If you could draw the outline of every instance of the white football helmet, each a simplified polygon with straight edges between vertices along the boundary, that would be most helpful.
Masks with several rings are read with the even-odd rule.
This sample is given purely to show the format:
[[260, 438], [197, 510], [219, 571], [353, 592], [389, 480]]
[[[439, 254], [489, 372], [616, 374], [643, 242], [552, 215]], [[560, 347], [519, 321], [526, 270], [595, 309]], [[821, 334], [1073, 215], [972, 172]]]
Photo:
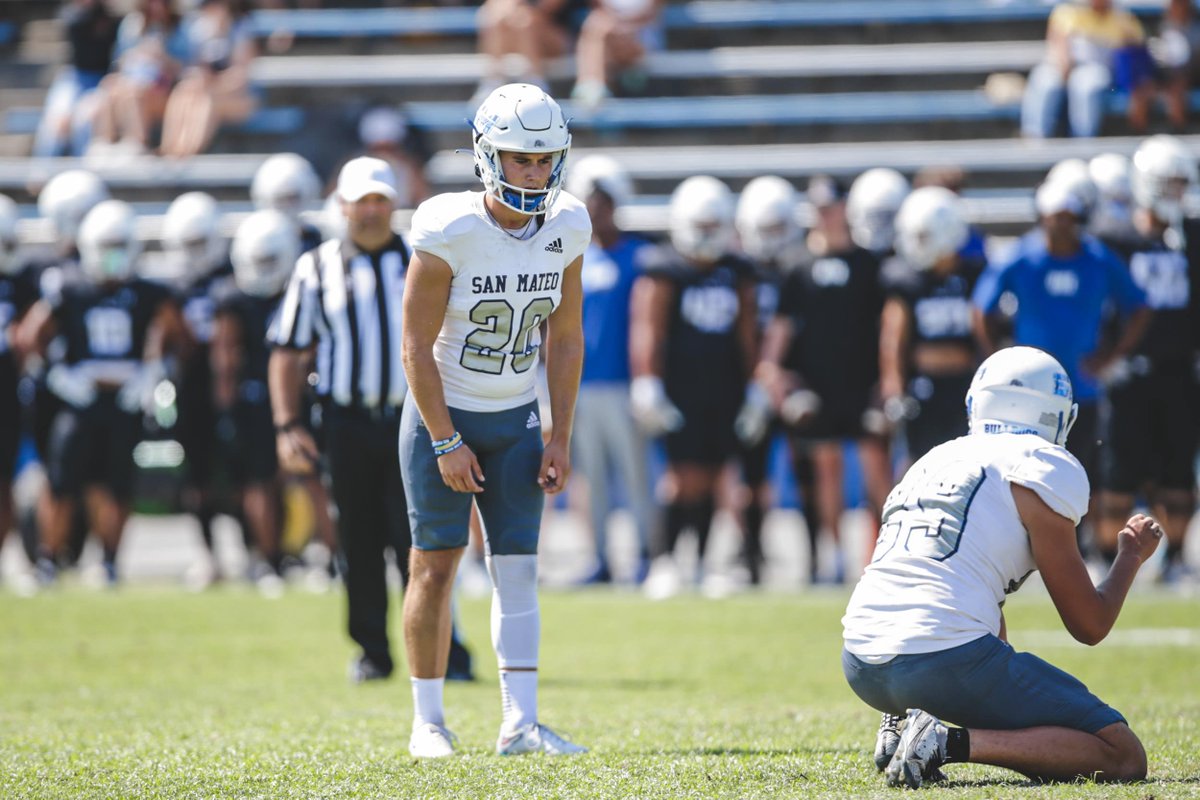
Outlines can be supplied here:
[[[472, 122], [475, 169], [486, 190], [507, 207], [522, 214], [533, 215], [545, 213], [553, 204], [562, 186], [571, 139], [566, 120], [558, 103], [538, 86], [514, 82], [495, 89], [480, 106]], [[550, 177], [545, 188], [528, 189], [507, 182], [501, 168], [500, 155], [501, 151], [539, 154], [550, 153], [554, 156]]]
[[279, 153], [267, 158], [256, 171], [251, 186], [251, 198], [256, 210], [275, 209], [295, 217], [303, 210], [316, 204], [320, 200], [321, 183], [311, 164], [305, 158], [293, 153]]
[[954, 192], [939, 186], [927, 186], [915, 190], [905, 199], [895, 219], [895, 243], [898, 254], [912, 266], [922, 270], [930, 268], [945, 256], [957, 253], [967, 241], [969, 231], [964, 203]]
[[693, 176], [680, 183], [672, 193], [669, 204], [669, 230], [672, 244], [684, 257], [701, 262], [714, 262], [732, 248], [734, 237], [734, 203], [733, 194], [726, 184], [711, 176]]
[[846, 215], [853, 241], [859, 246], [876, 253], [884, 253], [893, 246], [894, 234], [894, 217], [910, 190], [909, 182], [896, 170], [889, 168], [872, 168], [859, 175], [852, 184], [847, 196]]
[[282, 292], [300, 254], [299, 234], [294, 219], [275, 209], [265, 209], [253, 213], [241, 223], [233, 240], [231, 255], [236, 286], [245, 294], [258, 297], [274, 297]]
[[797, 221], [798, 198], [795, 188], [786, 180], [778, 176], [766, 175], [751, 180], [743, 189], [738, 200], [735, 218], [735, 225], [743, 250], [752, 258], [762, 261], [773, 261], [790, 244], [799, 238], [801, 229]]
[[1078, 414], [1078, 405], [1074, 402], [1071, 381], [1062, 365], [1054, 358], [1040, 349], [1023, 346], [1016, 346], [999, 350], [984, 361], [976, 371], [966, 397], [970, 433], [1033, 433], [1054, 444], [1065, 445], [1070, 430]]
[[48, 181], [39, 193], [37, 202], [39, 215], [51, 221], [57, 241], [65, 244], [76, 242], [82, 220], [96, 205], [110, 197], [109, 191], [101, 179], [90, 171], [75, 169], [57, 174]]
[[220, 212], [217, 201], [208, 193], [193, 191], [178, 196], [169, 206], [163, 221], [162, 240], [166, 252], [191, 276], [203, 275], [219, 265], [224, 255], [219, 229]]
[[136, 213], [128, 203], [118, 200], [106, 200], [96, 205], [84, 218], [79, 228], [78, 243], [80, 254], [80, 266], [84, 275], [94, 283], [129, 280], [134, 274], [135, 263], [141, 251], [141, 246], [136, 233]]
[[19, 214], [16, 203], [10, 198], [4, 195], [0, 195], [0, 274], [10, 274], [20, 265], [15, 256], [18, 245], [16, 229]]
[[1184, 143], [1175, 137], [1163, 134], [1150, 137], [1141, 143], [1132, 159], [1132, 188], [1134, 200], [1139, 207], [1148, 208], [1161, 221], [1172, 225], [1183, 217], [1183, 199], [1186, 192], [1198, 180], [1196, 159]]
[[1089, 176], [1096, 187], [1101, 199], [1127, 203], [1132, 200], [1132, 185], [1131, 180], [1132, 164], [1130, 158], [1118, 153], [1106, 153], [1093, 157], [1088, 163]]
[[632, 179], [622, 166], [612, 157], [601, 154], [592, 154], [572, 163], [566, 177], [564, 187], [567, 192], [584, 202], [597, 189], [608, 195], [613, 201], [614, 207], [618, 208], [628, 203], [634, 197], [634, 189]]
[[1081, 217], [1085, 219], [1095, 210], [1099, 197], [1099, 191], [1091, 176], [1088, 163], [1079, 158], [1068, 158], [1057, 163], [1049, 170], [1042, 185], [1060, 185], [1066, 187], [1069, 192], [1079, 199], [1082, 209]]

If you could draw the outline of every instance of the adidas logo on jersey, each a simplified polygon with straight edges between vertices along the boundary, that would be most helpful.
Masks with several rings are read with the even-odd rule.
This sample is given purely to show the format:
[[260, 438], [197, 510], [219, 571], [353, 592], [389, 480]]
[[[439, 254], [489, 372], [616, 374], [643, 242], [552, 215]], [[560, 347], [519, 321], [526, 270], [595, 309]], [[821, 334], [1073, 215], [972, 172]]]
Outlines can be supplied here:
[[531, 411], [526, 423], [526, 428], [529, 429], [540, 427], [541, 424], [536, 412]]
[[561, 238], [557, 238], [543, 249], [546, 251], [561, 254], [562, 254], [563, 250]]

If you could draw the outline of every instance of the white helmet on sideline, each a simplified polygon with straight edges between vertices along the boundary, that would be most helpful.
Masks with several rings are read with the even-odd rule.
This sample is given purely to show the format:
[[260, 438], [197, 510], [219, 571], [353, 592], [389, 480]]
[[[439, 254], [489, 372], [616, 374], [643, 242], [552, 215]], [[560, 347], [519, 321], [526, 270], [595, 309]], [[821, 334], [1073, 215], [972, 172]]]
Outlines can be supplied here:
[[1132, 186], [1134, 200], [1139, 207], [1149, 208], [1160, 221], [1171, 224], [1183, 217], [1183, 198], [1188, 188], [1198, 181], [1196, 159], [1182, 141], [1175, 137], [1163, 134], [1150, 137], [1139, 146], [1133, 157]]
[[894, 217], [910, 190], [909, 182], [895, 169], [879, 167], [867, 170], [857, 177], [852, 184], [847, 196], [846, 213], [852, 239], [859, 246], [877, 253], [885, 252], [893, 246], [894, 232]]
[[267, 158], [256, 171], [251, 186], [251, 198], [256, 210], [269, 209], [279, 210], [295, 218], [303, 210], [319, 202], [321, 189], [320, 181], [311, 164], [304, 158], [294, 153], [279, 153]]
[[220, 212], [217, 202], [210, 194], [193, 190], [179, 196], [169, 205], [163, 221], [162, 240], [164, 248], [189, 275], [201, 275], [218, 266], [224, 255], [219, 229]]
[[124, 281], [133, 277], [136, 260], [141, 251], [141, 246], [136, 234], [136, 213], [128, 203], [118, 200], [105, 200], [89, 211], [79, 228], [78, 243], [80, 254], [80, 268], [87, 278], [97, 284], [112, 281]]
[[1062, 186], [1079, 200], [1082, 209], [1081, 218], [1086, 220], [1094, 210], [1099, 198], [1099, 191], [1091, 175], [1088, 163], [1079, 158], [1069, 158], [1056, 163], [1048, 172], [1042, 185]]
[[1046, 352], [1032, 347], [1016, 346], [999, 350], [984, 361], [976, 371], [966, 397], [966, 404], [970, 433], [1033, 433], [1054, 444], [1065, 445], [1070, 430], [1078, 414], [1078, 405], [1074, 402], [1071, 381], [1062, 365]]
[[1132, 162], [1127, 156], [1117, 153], [1105, 153], [1094, 157], [1088, 163], [1089, 176], [1096, 187], [1101, 199], [1126, 203], [1132, 200]]
[[631, 177], [617, 161], [608, 155], [600, 154], [590, 154], [571, 164], [566, 176], [564, 187], [568, 193], [585, 202], [592, 193], [598, 189], [607, 195], [612, 199], [614, 207], [618, 208], [630, 202], [634, 195], [634, 189]]
[[968, 223], [963, 202], [954, 192], [939, 186], [927, 186], [915, 190], [905, 199], [895, 219], [895, 244], [898, 254], [913, 267], [924, 270], [930, 268], [944, 257], [958, 252], [966, 242], [969, 235]]
[[247, 295], [259, 297], [274, 297], [283, 291], [300, 254], [299, 234], [294, 219], [275, 209], [266, 209], [253, 213], [241, 223], [234, 238], [231, 251], [235, 282], [239, 289]]
[[39, 215], [51, 221], [57, 240], [62, 243], [75, 242], [83, 219], [96, 205], [110, 197], [107, 187], [98, 176], [88, 170], [74, 169], [57, 174], [46, 183], [40, 192], [37, 199]]
[[671, 242], [678, 252], [687, 258], [703, 262], [714, 262], [732, 247], [734, 236], [734, 202], [732, 193], [726, 184], [711, 176], [693, 176], [680, 183], [672, 193], [669, 204], [669, 226]]
[[752, 258], [762, 261], [770, 261], [778, 257], [783, 250], [800, 236], [801, 230], [796, 217], [798, 205], [797, 192], [787, 180], [775, 175], [765, 175], [753, 179], [743, 188], [737, 204], [735, 224], [743, 250]]
[[0, 274], [10, 274], [20, 265], [15, 256], [18, 245], [16, 226], [19, 214], [16, 203], [10, 198], [4, 195], [0, 195]]
[[[566, 120], [558, 103], [539, 87], [530, 84], [512, 83], [498, 87], [480, 105], [472, 123], [475, 170], [486, 191], [512, 210], [531, 216], [545, 213], [553, 204], [561, 188], [571, 139]], [[502, 151], [536, 154], [553, 154], [552, 168], [546, 187], [537, 189], [529, 189], [507, 182], [503, 173], [499, 157]]]

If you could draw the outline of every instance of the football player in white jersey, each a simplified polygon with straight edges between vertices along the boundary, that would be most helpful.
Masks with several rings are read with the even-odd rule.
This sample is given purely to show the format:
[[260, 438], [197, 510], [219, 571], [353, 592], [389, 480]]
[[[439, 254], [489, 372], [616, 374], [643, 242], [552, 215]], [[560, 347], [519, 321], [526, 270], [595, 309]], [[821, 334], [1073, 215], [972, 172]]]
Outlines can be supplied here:
[[1118, 534], [1119, 552], [1106, 578], [1094, 588], [1076, 543], [1075, 526], [1088, 507], [1089, 484], [1081, 464], [1063, 446], [1078, 410], [1065, 368], [1049, 355], [1031, 347], [1011, 347], [993, 354], [978, 368], [967, 396], [969, 434], [938, 446], [914, 464], [888, 497], [873, 559], [854, 592], [844, 617], [843, 671], [857, 696], [884, 713], [874, 759], [890, 784], [916, 787], [940, 777], [942, 764], [968, 761], [1006, 767], [1037, 779], [1060, 780], [1089, 777], [1104, 781], [1140, 780], [1147, 774], [1146, 753], [1122, 715], [1091, 694], [1081, 681], [1029, 653], [1018, 653], [1007, 643], [1002, 604], [1037, 569], [1064, 624], [1075, 639], [1091, 646], [1104, 639], [1114, 624], [1137, 571], [1155, 550], [1163, 531], [1151, 517], [1134, 514]]
[[[472, 122], [475, 165], [485, 191], [442, 194], [422, 203], [414, 215], [409, 239], [414, 251], [405, 287], [403, 314], [403, 362], [414, 403], [406, 403], [400, 429], [400, 457], [413, 535], [409, 583], [404, 606], [404, 630], [414, 698], [414, 721], [409, 753], [416, 757], [450, 756], [454, 741], [445, 724], [442, 697], [450, 630], [450, 596], [457, 564], [468, 541], [468, 520], [473, 500], [479, 508], [487, 539], [487, 564], [494, 588], [490, 628], [500, 670], [503, 717], [496, 749], [502, 755], [528, 753], [571, 754], [585, 751], [537, 721], [537, 673], [540, 625], [537, 591], [537, 546], [544, 495], [561, 492], [570, 473], [569, 444], [582, 363], [581, 265], [592, 231], [584, 204], [560, 190], [571, 137], [559, 104], [533, 84], [509, 84], [494, 90], [480, 106]], [[554, 431], [544, 448], [534, 384], [546, 330], [545, 361]]]

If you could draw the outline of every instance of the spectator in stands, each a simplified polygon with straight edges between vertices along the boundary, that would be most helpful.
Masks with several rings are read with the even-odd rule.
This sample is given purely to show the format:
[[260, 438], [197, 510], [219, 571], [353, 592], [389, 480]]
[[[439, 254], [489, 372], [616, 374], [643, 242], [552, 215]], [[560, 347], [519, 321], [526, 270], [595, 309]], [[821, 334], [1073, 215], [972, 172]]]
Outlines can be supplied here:
[[1160, 70], [1159, 83], [1165, 98], [1168, 119], [1175, 130], [1181, 132], [1186, 128], [1189, 109], [1189, 91], [1200, 71], [1200, 23], [1197, 19], [1194, 0], [1169, 0], [1163, 14], [1159, 37], [1150, 44]]
[[594, 108], [612, 94], [610, 81], [615, 80], [620, 90], [634, 95], [644, 90], [647, 78], [642, 63], [647, 53], [662, 49], [664, 33], [659, 23], [662, 0], [593, 0], [591, 9], [582, 24], [576, 50], [577, 80], [571, 97], [586, 108]]
[[485, 0], [478, 11], [479, 49], [486, 59], [483, 79], [471, 101], [474, 105], [486, 98], [494, 89], [511, 80], [526, 82], [547, 89], [546, 61], [566, 54], [571, 48], [583, 7], [583, 0]]
[[61, 16], [68, 38], [70, 49], [70, 62], [59, 69], [48, 92], [42, 117], [35, 135], [33, 155], [40, 157], [67, 155], [81, 155], [86, 148], [89, 136], [91, 115], [94, 107], [94, 92], [110, 69], [120, 16], [113, 11], [106, 0], [74, 0], [66, 4]]
[[639, 551], [633, 580], [640, 584], [648, 568], [651, 503], [647, 445], [634, 424], [630, 404], [629, 328], [631, 291], [650, 243], [640, 237], [623, 232], [616, 223], [615, 211], [633, 198], [632, 178], [610, 156], [591, 155], [570, 166], [565, 189], [586, 203], [592, 222], [592, 240], [584, 255], [582, 274], [585, 355], [577, 404], [573, 441], [576, 465], [587, 484], [588, 504], [595, 543], [595, 564], [583, 583], [610, 583], [613, 579], [607, 551], [607, 525], [614, 507], [609, 474], [620, 475], [635, 524]]
[[131, 153], [146, 152], [151, 133], [162, 120], [170, 91], [189, 56], [187, 41], [180, 23], [180, 17], [168, 0], [140, 0], [137, 9], [123, 19], [117, 33], [116, 52], [116, 70], [101, 81], [94, 125], [94, 145], [120, 143]]
[[393, 167], [397, 180], [397, 208], [412, 209], [429, 196], [429, 185], [424, 170], [428, 154], [419, 131], [412, 128], [401, 110], [391, 105], [377, 105], [367, 110], [359, 120], [358, 133], [363, 149], [362, 155], [367, 155], [387, 161]]
[[[844, 510], [844, 442], [856, 442], [872, 514], [876, 520], [892, 480], [880, 411], [872, 408], [879, 378], [879, 326], [883, 303], [878, 256], [854, 243], [846, 220], [846, 191], [829, 177], [815, 176], [807, 194], [816, 211], [816, 221], [807, 238], [809, 257], [786, 275], [777, 313], [767, 329], [756, 376], [767, 387], [788, 429], [798, 458], [812, 458], [815, 496], [802, 499], [815, 504], [821, 527], [810, 531], [811, 580], [818, 581], [817, 538], [827, 532], [837, 547], [832, 581], [844, 583], [846, 570], [840, 541], [841, 517]], [[865, 240], [881, 238], [864, 229]]]
[[961, 406], [979, 360], [971, 325], [971, 292], [984, 266], [984, 259], [963, 257], [962, 248], [968, 236], [966, 213], [961, 200], [950, 190], [932, 185], [914, 190], [906, 199], [896, 217], [896, 257], [884, 263], [882, 276], [887, 297], [883, 310], [880, 341], [881, 391], [884, 413], [890, 425], [904, 435], [909, 463], [915, 462], [934, 447], [968, 432]]
[[1021, 133], [1031, 139], [1055, 136], [1065, 94], [1070, 135], [1080, 137], [1095, 137], [1100, 131], [1107, 92], [1113, 87], [1129, 95], [1129, 121], [1136, 131], [1145, 130], [1153, 87], [1153, 70], [1141, 24], [1131, 12], [1113, 7], [1113, 0], [1090, 0], [1085, 4], [1061, 1], [1052, 11], [1048, 23], [1046, 60], [1036, 66], [1029, 76], [1021, 111]]
[[221, 124], [243, 121], [253, 113], [257, 104], [249, 82], [249, 66], [256, 54], [254, 35], [250, 21], [238, 0], [200, 0], [199, 7], [184, 22], [191, 60], [180, 81], [170, 94], [165, 111], [160, 152], [164, 156], [182, 158], [198, 154], [206, 150]]
[[[1000, 316], [1002, 296], [1010, 292], [1018, 302], [1013, 322], [1012, 344], [1038, 347], [1058, 359], [1068, 372], [1080, 410], [1068, 448], [1086, 469], [1091, 485], [1099, 485], [1097, 435], [1102, 382], [1116, 363], [1130, 355], [1138, 344], [1151, 318], [1144, 293], [1133, 281], [1122, 260], [1098, 240], [1083, 232], [1086, 200], [1081, 199], [1077, 187], [1061, 179], [1045, 181], [1037, 191], [1035, 203], [1041, 222], [997, 261], [990, 263], [973, 289], [973, 327], [983, 355], [989, 355], [1001, 347], [993, 327]], [[1101, 323], [1108, 308], [1114, 308], [1127, 320], [1110, 345], [1101, 347]]]
[[678, 591], [681, 579], [673, 555], [682, 532], [692, 528], [698, 537], [697, 583], [709, 588], [704, 573], [704, 559], [714, 514], [717, 482], [723, 467], [737, 449], [734, 424], [754, 362], [757, 335], [752, 265], [734, 253], [734, 199], [727, 185], [710, 176], [695, 176], [682, 182], [673, 192], [669, 208], [671, 241], [646, 257], [642, 275], [635, 281], [632, 298], [630, 344], [632, 374], [631, 404], [634, 417], [648, 435], [664, 436], [667, 462], [661, 493], [665, 503], [665, 525], [644, 590], [650, 598], [664, 598]]

